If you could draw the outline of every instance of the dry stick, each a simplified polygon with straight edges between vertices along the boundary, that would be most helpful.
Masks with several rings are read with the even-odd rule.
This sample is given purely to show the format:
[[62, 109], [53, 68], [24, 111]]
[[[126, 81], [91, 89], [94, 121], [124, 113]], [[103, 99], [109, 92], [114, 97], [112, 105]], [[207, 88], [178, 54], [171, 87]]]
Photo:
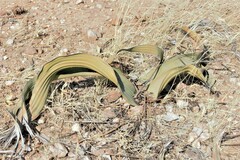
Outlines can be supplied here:
[[164, 145], [162, 149], [161, 148], [161, 152], [159, 156], [158, 157], [159, 160], [164, 160], [165, 159], [165, 155], [168, 150], [172, 147], [173, 143], [173, 141], [171, 140], [165, 144]]
[[[108, 132], [104, 133], [101, 135], [99, 136], [102, 137], [112, 133], [113, 132], [117, 130], [123, 126], [129, 123], [123, 123], [121, 124], [115, 128], [110, 130], [111, 131], [106, 131]], [[79, 144], [87, 140], [89, 140], [94, 139], [97, 135], [94, 136], [89, 138], [88, 138], [80, 140], [78, 143]]]
[[107, 132], [102, 134], [101, 137], [105, 136], [117, 130], [123, 126], [124, 125], [128, 123], [123, 123], [121, 124], [115, 128], [109, 131], [107, 131]]
[[[138, 157], [126, 155], [120, 154], [112, 154], [108, 153], [106, 154], [111, 156], [118, 157], [124, 157], [134, 159], [143, 159], [143, 157]], [[87, 152], [87, 153], [92, 155], [98, 157], [98, 155], [94, 154], [91, 152]]]
[[[76, 121], [73, 123], [86, 124], [118, 124], [118, 122], [109, 122], [99, 121], [95, 121], [87, 120], [85, 121]], [[67, 123], [72, 123], [72, 121], [64, 121]]]
[[228, 67], [222, 63], [221, 64], [225, 69], [233, 74], [235, 72], [231, 71], [232, 70], [228, 68], [230, 67]]
[[147, 81], [143, 82], [143, 86], [138, 90], [134, 97], [135, 98], [137, 98], [139, 95], [140, 94], [144, 92], [148, 89], [148, 86], [153, 79], [154, 79], [157, 74], [159, 69], [160, 69], [162, 63], [159, 63], [156, 69], [149, 79], [150, 80], [145, 80]]
[[226, 133], [227, 132], [223, 131], [218, 135], [216, 136], [214, 140], [213, 153], [213, 159], [216, 160], [221, 160], [220, 155], [220, 150], [219, 149], [221, 145], [222, 140]]
[[228, 137], [228, 135], [223, 138], [224, 140], [225, 141], [229, 139], [233, 139], [239, 137], [240, 137], [240, 134], [236, 134], [238, 135], [229, 135]]
[[240, 143], [236, 144], [223, 144], [220, 146], [240, 146]]
[[144, 99], [144, 109], [143, 107], [144, 111], [143, 109], [143, 114], [142, 118], [144, 118], [145, 126], [144, 131], [146, 136], [148, 133], [147, 128], [150, 127], [151, 127], [151, 130], [147, 138], [148, 139], [150, 137], [152, 129], [151, 125], [148, 124], [148, 120], [147, 119], [148, 115], [147, 104], [148, 103], [147, 96], [145, 96]]
[[231, 50], [235, 55], [240, 62], [240, 53], [237, 49], [237, 42], [235, 41], [234, 40], [232, 48], [231, 49]]
[[[236, 134], [238, 135], [228, 135], [230, 136], [227, 135], [222, 138], [222, 142], [225, 141], [230, 140], [228, 139], [233, 139], [239, 137], [240, 137], [240, 134]], [[221, 146], [240, 146], [240, 143], [235, 143], [237, 144], [221, 144]]]

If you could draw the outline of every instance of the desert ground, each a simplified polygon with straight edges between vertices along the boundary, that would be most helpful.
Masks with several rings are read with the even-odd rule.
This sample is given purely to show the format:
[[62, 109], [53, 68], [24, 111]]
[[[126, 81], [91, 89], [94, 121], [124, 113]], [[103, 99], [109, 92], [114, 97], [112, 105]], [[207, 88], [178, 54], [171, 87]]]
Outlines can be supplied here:
[[[0, 7], [0, 130], [5, 130], [13, 124], [13, 119], [6, 110], [18, 105], [24, 85], [28, 80], [39, 73], [44, 64], [57, 57], [81, 53], [87, 53], [101, 58], [105, 61], [115, 55], [115, 62], [124, 66], [129, 79], [135, 83], [137, 78], [156, 65], [156, 59], [152, 56], [139, 53], [134, 53], [123, 52], [117, 55], [118, 50], [144, 44], [157, 45], [163, 49], [165, 59], [181, 53], [200, 53], [206, 45], [209, 49], [211, 59], [206, 68], [216, 82], [212, 88], [220, 94], [211, 94], [208, 88], [198, 84], [187, 85], [181, 82], [165, 96], [154, 102], [146, 102], [144, 96], [139, 99], [139, 106], [129, 105], [123, 98], [117, 88], [102, 78], [77, 77], [60, 80], [53, 82], [43, 112], [35, 122], [37, 131], [49, 138], [49, 143], [42, 143], [39, 139], [26, 136], [26, 143], [28, 147], [21, 155], [0, 154], [1, 159], [50, 159], [63, 159], [106, 160], [129, 159], [190, 160], [236, 160], [240, 158], [240, 46], [240, 2], [236, 0], [229, 1], [195, 0], [149, 0], [145, 1], [137, 0], [48, 0], [44, 1], [36, 0], [0, 0]], [[198, 40], [185, 31], [184, 27], [196, 35]], [[12, 149], [0, 146], [0, 151]]]

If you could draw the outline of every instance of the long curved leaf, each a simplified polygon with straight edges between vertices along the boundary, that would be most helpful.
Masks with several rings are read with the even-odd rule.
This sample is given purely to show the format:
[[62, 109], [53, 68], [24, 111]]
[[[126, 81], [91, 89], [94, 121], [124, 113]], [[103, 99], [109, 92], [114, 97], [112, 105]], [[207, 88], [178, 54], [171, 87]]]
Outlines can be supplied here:
[[145, 82], [149, 81], [154, 78], [156, 74], [159, 69], [160, 66], [163, 61], [163, 57], [164, 53], [163, 49], [158, 47], [157, 45], [151, 45], [145, 44], [147, 45], [140, 45], [136, 46], [126, 49], [120, 49], [117, 53], [121, 52], [122, 51], [135, 52], [139, 52], [153, 55], [157, 56], [157, 57], [159, 60], [159, 65], [156, 66], [158, 67], [155, 67], [149, 71], [146, 75], [141, 75], [138, 81], [141, 83], [145, 83]]
[[193, 65], [189, 65], [185, 66], [177, 67], [166, 70], [163, 72], [161, 72], [161, 76], [156, 77], [150, 84], [147, 91], [151, 94], [154, 99], [157, 99], [159, 94], [160, 94], [162, 90], [163, 90], [172, 79], [180, 75], [184, 74], [188, 74], [196, 78], [197, 78], [203, 82], [206, 83], [206, 79], [199, 68], [198, 68]]
[[157, 56], [161, 63], [163, 60], [163, 56], [164, 52], [163, 49], [160, 48], [156, 45], [139, 45], [137, 46], [126, 49], [121, 49], [116, 53], [118, 53], [122, 51], [136, 52], [140, 52], [150, 54]]
[[[82, 71], [82, 73], [88, 73], [96, 75], [100, 75], [105, 77], [114, 83], [121, 91], [123, 96], [129, 103], [133, 105], [137, 105], [133, 98], [136, 91], [135, 88], [129, 80], [119, 71], [113, 68], [99, 58], [88, 54], [75, 54], [75, 55], [59, 57], [45, 64], [38, 76], [37, 76], [34, 87], [32, 91], [32, 95], [30, 100], [28, 109], [31, 114], [31, 121], [37, 118], [41, 112], [47, 98], [49, 87], [52, 81], [59, 79], [64, 78], [80, 75]], [[21, 115], [24, 117], [28, 116], [22, 111]]]

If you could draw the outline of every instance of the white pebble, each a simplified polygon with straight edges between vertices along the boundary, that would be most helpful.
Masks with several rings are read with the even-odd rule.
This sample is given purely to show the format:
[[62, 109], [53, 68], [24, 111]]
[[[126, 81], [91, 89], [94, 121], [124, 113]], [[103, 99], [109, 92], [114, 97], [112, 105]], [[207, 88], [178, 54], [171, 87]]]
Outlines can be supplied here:
[[62, 2], [67, 3], [71, 2], [69, 1], [71, 0], [65, 0]]
[[165, 108], [167, 112], [172, 112], [173, 110], [173, 105], [172, 104], [169, 104], [165, 105]]
[[97, 38], [98, 37], [96, 33], [94, 32], [95, 31], [89, 30], [87, 32], [88, 37], [91, 38]]
[[236, 77], [232, 77], [231, 79], [230, 77], [230, 82], [234, 84], [237, 84], [238, 80]]
[[16, 30], [20, 28], [20, 24], [18, 23], [15, 24], [11, 26], [10, 27], [11, 30]]
[[162, 119], [168, 122], [175, 121], [173, 120], [178, 120], [179, 118], [179, 116], [171, 112], [167, 112], [167, 114], [165, 115], [163, 115]]
[[182, 108], [186, 108], [188, 106], [188, 102], [183, 100], [177, 100], [177, 106], [182, 109]]
[[119, 118], [115, 118], [111, 121], [114, 123], [119, 123], [120, 121], [120, 119]]
[[40, 118], [38, 121], [38, 124], [43, 124], [45, 122], [44, 118]]
[[14, 41], [14, 39], [11, 39], [11, 38], [7, 40], [6, 43], [8, 45], [13, 45]]
[[75, 132], [79, 132], [80, 130], [80, 125], [78, 123], [74, 123], [72, 126], [72, 131]]
[[9, 58], [6, 56], [7, 55], [3, 56], [3, 60], [7, 60]]
[[13, 84], [15, 81], [11, 80], [9, 80], [5, 82], [5, 85], [9, 86]]
[[111, 156], [106, 154], [104, 154], [103, 153], [102, 158], [108, 160], [112, 160]]
[[76, 3], [77, 5], [85, 2], [82, 0], [77, 0]]
[[200, 135], [203, 131], [203, 129], [202, 128], [194, 127], [192, 131], [193, 132], [198, 136], [200, 136]]
[[66, 23], [65, 22], [65, 19], [61, 19], [60, 22], [62, 24]]
[[96, 6], [98, 9], [102, 9], [102, 5], [101, 4], [97, 4]]

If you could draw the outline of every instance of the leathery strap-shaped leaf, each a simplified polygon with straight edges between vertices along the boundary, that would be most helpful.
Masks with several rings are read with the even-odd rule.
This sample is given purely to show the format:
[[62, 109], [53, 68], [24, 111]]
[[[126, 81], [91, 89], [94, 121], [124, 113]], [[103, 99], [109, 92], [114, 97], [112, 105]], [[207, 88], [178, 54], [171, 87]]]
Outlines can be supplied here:
[[157, 73], [155, 78], [161, 77], [163, 73], [164, 72], [165, 72], [174, 68], [178, 67], [182, 67], [188, 65], [196, 65], [198, 63], [197, 59], [199, 55], [197, 54], [184, 54], [180, 55], [177, 55], [173, 57], [168, 59], [165, 61], [164, 62], [161, 66], [158, 71], [158, 73]]
[[161, 72], [161, 76], [156, 77], [150, 84], [147, 91], [151, 94], [152, 94], [152, 97], [156, 100], [161, 92], [167, 85], [171, 80], [177, 76], [185, 73], [197, 78], [203, 82], [206, 83], [206, 79], [199, 68], [198, 68], [193, 65], [186, 65], [188, 66], [184, 66], [172, 68], [163, 72]]
[[161, 63], [163, 62], [163, 58], [164, 52], [162, 48], [160, 48], [156, 45], [150, 45], [146, 44], [148, 45], [140, 45], [130, 48], [126, 49], [122, 49], [117, 52], [118, 53], [122, 51], [135, 52], [139, 52], [153, 55], [157, 56], [157, 57], [159, 60], [159, 65], [156, 67], [155, 67], [152, 69], [145, 75], [140, 76], [139, 81], [139, 82], [143, 83], [148, 81], [154, 78], [159, 68]]
[[118, 53], [122, 51], [136, 52], [140, 52], [149, 54], [156, 55], [160, 61], [161, 63], [163, 60], [163, 56], [164, 52], [163, 49], [159, 48], [157, 45], [140, 45], [130, 48], [126, 49], [122, 49], [117, 52]]
[[[31, 120], [36, 119], [40, 114], [44, 106], [45, 102], [47, 98], [49, 87], [52, 81], [63, 78], [71, 77], [79, 75], [80, 72], [87, 73], [93, 73], [96, 75], [98, 74], [105, 77], [114, 83], [121, 91], [123, 96], [129, 103], [133, 105], [137, 105], [133, 97], [136, 92], [135, 88], [129, 80], [118, 70], [113, 68], [99, 58], [88, 54], [74, 54], [76, 55], [65, 56], [59, 57], [45, 64], [41, 71], [34, 82], [30, 82], [28, 90], [30, 89], [32, 84], [35, 83], [34, 87], [32, 91], [32, 95], [30, 100], [28, 109], [31, 114]], [[22, 108], [22, 113], [19, 115], [26, 118], [28, 116], [27, 113], [24, 113]]]

